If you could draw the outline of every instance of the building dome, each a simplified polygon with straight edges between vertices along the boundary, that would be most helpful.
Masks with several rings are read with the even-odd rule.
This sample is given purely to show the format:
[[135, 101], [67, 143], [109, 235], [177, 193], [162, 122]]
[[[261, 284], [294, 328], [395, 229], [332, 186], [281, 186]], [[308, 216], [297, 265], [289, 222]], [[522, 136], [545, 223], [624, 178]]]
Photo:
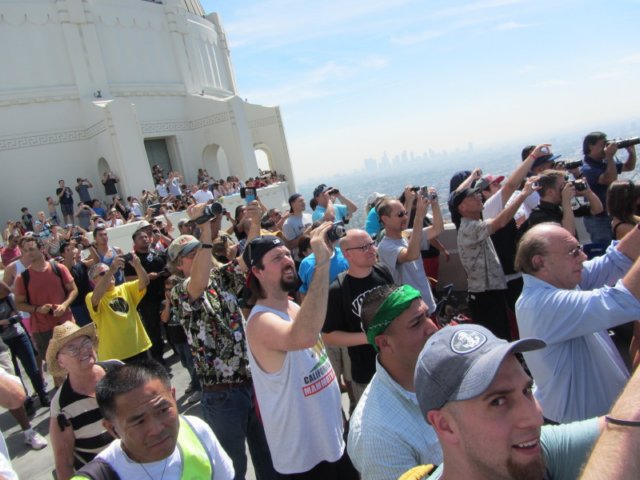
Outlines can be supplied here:
[[4, 1], [0, 3], [0, 49], [4, 50], [3, 74], [0, 83], [0, 157], [5, 181], [0, 198], [0, 221], [20, 217], [20, 207], [27, 206], [32, 212], [46, 209], [46, 196], [53, 196], [60, 178], [73, 188], [78, 177], [89, 179], [95, 186], [92, 192], [95, 198], [106, 198], [100, 181], [104, 172], [111, 171], [121, 179], [118, 188], [120, 196], [139, 196], [142, 189], [153, 189], [151, 165], [158, 164], [183, 173], [187, 183], [195, 183], [198, 168], [204, 168], [217, 179], [232, 175], [244, 179], [259, 174], [254, 149], [259, 148], [266, 153], [271, 167], [291, 179], [292, 173], [279, 108], [251, 104], [239, 97], [225, 33], [217, 13], [206, 15], [199, 0], [48, 0]]

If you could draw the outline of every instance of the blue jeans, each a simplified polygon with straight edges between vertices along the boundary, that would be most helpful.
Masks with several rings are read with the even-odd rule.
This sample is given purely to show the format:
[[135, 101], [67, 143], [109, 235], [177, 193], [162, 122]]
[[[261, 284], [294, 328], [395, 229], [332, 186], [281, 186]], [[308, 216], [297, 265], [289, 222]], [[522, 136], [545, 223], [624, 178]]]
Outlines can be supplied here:
[[201, 390], [200, 382], [196, 374], [193, 362], [193, 358], [189, 344], [185, 342], [181, 342], [179, 343], [174, 343], [173, 345], [180, 359], [181, 365], [188, 370], [190, 377], [190, 384], [193, 390], [197, 391]]
[[20, 360], [30, 380], [34, 390], [39, 396], [46, 395], [44, 388], [43, 379], [37, 366], [35, 354], [33, 347], [26, 333], [4, 341], [11, 351], [15, 371], [17, 375], [21, 375], [17, 363], [16, 358]]
[[244, 480], [247, 466], [245, 438], [248, 444], [257, 480], [268, 480], [275, 479], [276, 473], [273, 466], [262, 423], [257, 417], [254, 405], [254, 396], [253, 387], [249, 385], [218, 392], [210, 391], [203, 391], [201, 403], [204, 419], [212, 429], [223, 448], [232, 460], [235, 472], [235, 480]]
[[585, 216], [584, 221], [585, 227], [591, 238], [591, 243], [600, 244], [607, 246], [610, 244], [613, 239], [611, 225], [611, 218], [608, 216]]

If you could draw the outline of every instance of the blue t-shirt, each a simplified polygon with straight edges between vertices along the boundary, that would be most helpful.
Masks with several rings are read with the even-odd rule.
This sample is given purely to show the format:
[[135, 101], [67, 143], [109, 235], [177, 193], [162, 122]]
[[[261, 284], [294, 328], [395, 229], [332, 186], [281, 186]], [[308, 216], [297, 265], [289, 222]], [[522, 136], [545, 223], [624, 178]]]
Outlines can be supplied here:
[[[315, 255], [311, 254], [303, 259], [300, 265], [298, 272], [301, 282], [299, 292], [305, 294], [307, 293], [314, 274], [316, 262], [315, 261]], [[334, 248], [334, 254], [331, 258], [329, 276], [329, 281], [330, 283], [337, 278], [340, 273], [347, 270], [349, 267], [348, 261], [344, 257], [339, 247]]]
[[[335, 204], [334, 202], [333, 206], [335, 214], [335, 222], [342, 221], [348, 216], [348, 210], [346, 206], [341, 204]], [[312, 215], [312, 221], [315, 222], [321, 220], [326, 212], [326, 208], [318, 205], [314, 211]]]
[[[589, 184], [591, 189], [601, 201], [603, 205], [606, 205], [606, 193], [609, 185], [600, 184], [598, 180], [601, 174], [603, 174], [606, 169], [606, 162], [594, 160], [588, 156], [585, 156], [583, 165], [581, 169], [583, 175]], [[616, 170], [619, 175], [622, 171], [623, 163], [616, 162]], [[607, 216], [606, 208], [605, 210], [597, 216]]]
[[365, 223], [365, 230], [372, 238], [376, 238], [382, 227], [380, 220], [375, 208], [371, 208], [367, 216]]

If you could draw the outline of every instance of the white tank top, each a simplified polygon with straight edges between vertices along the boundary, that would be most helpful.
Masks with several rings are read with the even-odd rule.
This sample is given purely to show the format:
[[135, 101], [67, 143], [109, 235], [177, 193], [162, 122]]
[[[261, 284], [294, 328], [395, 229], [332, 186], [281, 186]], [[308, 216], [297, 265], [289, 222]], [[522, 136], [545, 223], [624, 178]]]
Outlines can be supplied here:
[[[253, 382], [275, 470], [283, 474], [289, 474], [306, 472], [322, 461], [334, 462], [340, 459], [344, 451], [343, 426], [340, 391], [335, 375], [324, 345], [319, 335], [318, 341], [314, 347], [303, 350], [287, 352], [281, 369], [274, 373], [267, 373], [258, 366], [252, 354], [248, 340], [248, 350]], [[259, 312], [272, 312], [287, 321], [292, 321], [287, 313], [262, 306], [254, 306], [248, 319], [247, 324]]]

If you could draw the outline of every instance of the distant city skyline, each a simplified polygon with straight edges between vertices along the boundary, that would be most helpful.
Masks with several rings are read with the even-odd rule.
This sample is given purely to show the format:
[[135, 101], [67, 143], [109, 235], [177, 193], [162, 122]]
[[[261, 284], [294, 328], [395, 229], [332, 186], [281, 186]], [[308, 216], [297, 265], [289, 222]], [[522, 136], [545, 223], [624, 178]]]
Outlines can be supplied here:
[[571, 133], [605, 129], [608, 124], [639, 119], [640, 96], [635, 94], [640, 76], [640, 47], [636, 25], [640, 6], [637, 0], [606, 3], [589, 0], [482, 0], [474, 1], [366, 0], [310, 2], [287, 0], [245, 0], [240, 2], [201, 0], [206, 12], [218, 11], [227, 34], [240, 96], [258, 104], [280, 105], [296, 180], [301, 181], [334, 173], [361, 170], [369, 159], [380, 159], [384, 152], [392, 159], [403, 152], [466, 151], [470, 143], [477, 152], [503, 145], [542, 142]]

